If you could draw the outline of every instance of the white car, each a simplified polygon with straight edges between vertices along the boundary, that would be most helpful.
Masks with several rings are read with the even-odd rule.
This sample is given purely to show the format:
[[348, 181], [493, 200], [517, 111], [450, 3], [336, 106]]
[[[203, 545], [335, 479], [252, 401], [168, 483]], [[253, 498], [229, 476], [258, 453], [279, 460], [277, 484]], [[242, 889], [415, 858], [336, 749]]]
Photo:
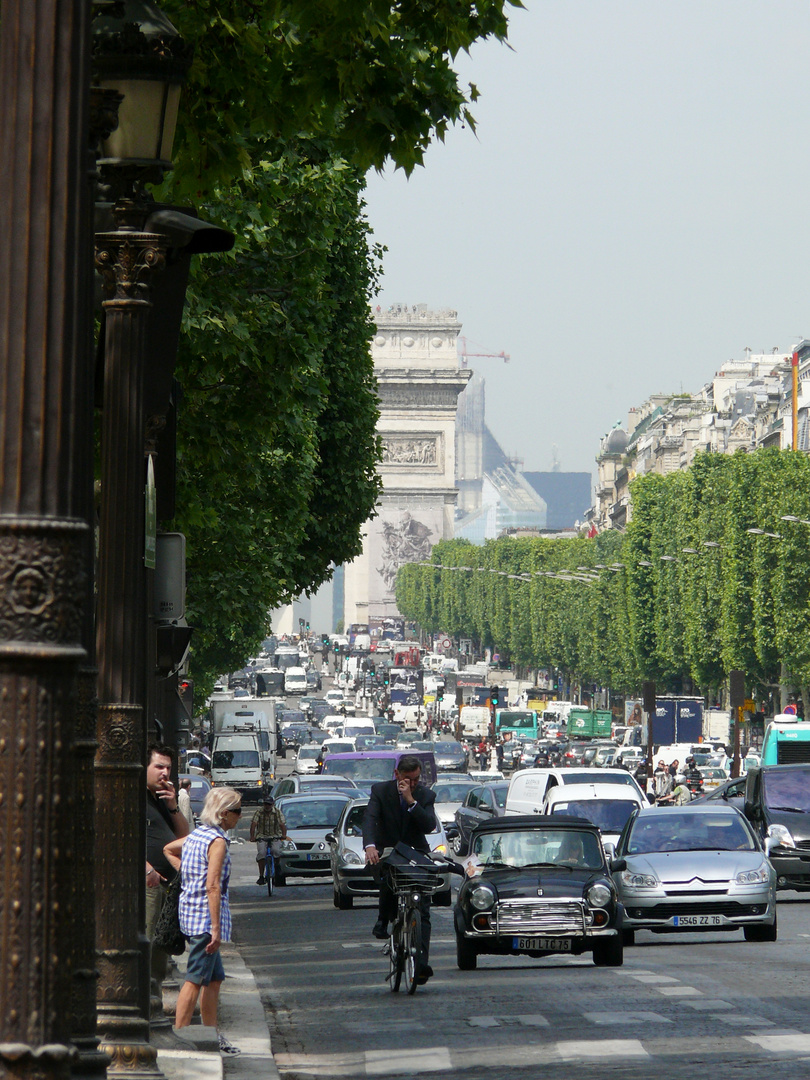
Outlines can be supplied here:
[[647, 800], [636, 790], [628, 785], [590, 783], [586, 784], [565, 784], [551, 788], [544, 801], [543, 815], [562, 815], [581, 818], [597, 826], [600, 830], [603, 842], [616, 844], [624, 826], [634, 810], [648, 806]]
[[344, 704], [345, 698], [343, 691], [339, 689], [334, 688], [327, 691], [323, 700], [332, 706], [339, 706]]
[[298, 751], [293, 771], [298, 775], [307, 774], [314, 774], [318, 772], [318, 765], [317, 760], [321, 751], [320, 745], [316, 743], [312, 743], [301, 746]]

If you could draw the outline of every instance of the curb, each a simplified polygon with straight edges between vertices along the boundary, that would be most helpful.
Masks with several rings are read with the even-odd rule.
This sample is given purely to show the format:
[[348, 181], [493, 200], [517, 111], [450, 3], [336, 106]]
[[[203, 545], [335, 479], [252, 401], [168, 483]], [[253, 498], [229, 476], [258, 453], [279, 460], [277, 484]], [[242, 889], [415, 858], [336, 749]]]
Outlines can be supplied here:
[[[158, 1045], [157, 1066], [169, 1080], [281, 1080], [273, 1056], [266, 1016], [256, 981], [233, 943], [224, 943], [221, 950], [226, 974], [219, 1000], [219, 1030], [243, 1052], [236, 1056], [222, 1055], [216, 1047], [216, 1032], [195, 1023], [179, 1032], [174, 1029], [152, 1039]], [[185, 956], [177, 959], [181, 976], [185, 968]]]

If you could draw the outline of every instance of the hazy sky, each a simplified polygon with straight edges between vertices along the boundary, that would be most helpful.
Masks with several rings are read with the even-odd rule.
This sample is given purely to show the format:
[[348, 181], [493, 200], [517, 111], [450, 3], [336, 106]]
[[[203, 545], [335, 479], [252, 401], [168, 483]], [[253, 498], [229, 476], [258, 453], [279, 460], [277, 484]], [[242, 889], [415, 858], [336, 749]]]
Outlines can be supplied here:
[[426, 166], [407, 180], [402, 173], [369, 177], [368, 213], [377, 241], [389, 247], [380, 301], [456, 308], [471, 352], [508, 352], [512, 362], [475, 361], [487, 379], [487, 422], [506, 451], [524, 459], [526, 469], [548, 470], [556, 444], [563, 470], [593, 471], [600, 437], [652, 392], [698, 390], [728, 358], [789, 346], [810, 332], [808, 272], [810, 143], [810, 6], [806, 0], [526, 0], [526, 10], [511, 15], [510, 48], [489, 42], [458, 65], [464, 80], [476, 82], [483, 97], [474, 108], [479, 132], [457, 129], [427, 153]]

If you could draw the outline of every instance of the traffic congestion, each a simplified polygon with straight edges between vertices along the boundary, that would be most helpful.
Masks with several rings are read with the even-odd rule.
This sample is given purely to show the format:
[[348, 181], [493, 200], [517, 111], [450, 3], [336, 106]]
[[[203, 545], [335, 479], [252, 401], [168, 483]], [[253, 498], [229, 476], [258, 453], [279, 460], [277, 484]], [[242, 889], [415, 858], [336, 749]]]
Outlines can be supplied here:
[[[739, 777], [730, 777], [734, 747], [718, 735], [717, 717], [703, 717], [701, 731], [682, 742], [655, 743], [650, 754], [639, 725], [619, 723], [611, 711], [555, 700], [480, 664], [466, 672], [452, 657], [437, 657], [408, 641], [380, 652], [321, 637], [257, 658], [242, 672], [221, 680], [211, 697], [206, 722], [185, 764], [199, 799], [208, 784], [226, 784], [241, 792], [244, 803], [275, 807], [285, 822], [284, 834], [271, 839], [266, 872], [251, 880], [250, 812], [233, 832], [242, 900], [250, 912], [243, 939], [247, 948], [262, 924], [254, 900], [269, 893], [266, 914], [283, 957], [306, 957], [315, 939], [320, 963], [345, 965], [347, 956], [363, 957], [362, 967], [343, 974], [364, 986], [366, 965], [376, 968], [375, 990], [435, 995], [452, 973], [475, 972], [488, 998], [531, 973], [559, 977], [561, 963], [618, 969], [631, 964], [652, 979], [670, 980], [674, 943], [704, 959], [736, 946], [756, 947], [756, 955], [745, 954], [746, 971], [764, 965], [785, 929], [784, 902], [788, 901], [787, 932], [795, 937], [803, 890], [810, 887], [810, 843], [802, 817], [810, 811], [809, 762], [771, 763], [773, 741], [791, 731], [793, 751], [805, 730], [802, 720], [779, 718], [761, 746], [743, 748]], [[402, 763], [416, 771], [416, 790], [428, 791], [432, 817], [424, 852], [408, 849], [406, 901], [380, 932], [372, 920], [383, 883], [394, 880], [400, 845], [383, 853], [383, 870], [369, 861], [367, 842], [369, 804], [385, 783], [398, 778]], [[409, 958], [405, 920], [415, 921], [421, 903], [433, 913], [430, 976], [419, 978], [418, 956]], [[287, 656], [304, 675], [298, 686], [277, 677]], [[291, 1075], [309, 1074], [295, 1054], [289, 1057]], [[275, 969], [271, 950], [259, 966], [269, 974]], [[321, 926], [314, 939], [307, 918]], [[596, 992], [614, 994], [613, 982]]]

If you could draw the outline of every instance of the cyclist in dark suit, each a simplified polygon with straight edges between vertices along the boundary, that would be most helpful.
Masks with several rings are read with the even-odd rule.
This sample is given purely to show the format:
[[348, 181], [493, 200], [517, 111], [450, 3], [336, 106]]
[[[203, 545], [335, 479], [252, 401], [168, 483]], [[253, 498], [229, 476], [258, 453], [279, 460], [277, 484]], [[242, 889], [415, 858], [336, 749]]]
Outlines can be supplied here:
[[[434, 808], [435, 792], [420, 783], [421, 766], [418, 758], [406, 755], [400, 761], [393, 780], [373, 785], [363, 824], [363, 840], [367, 864], [373, 867], [379, 863], [383, 849], [402, 842], [419, 851], [426, 852], [430, 850], [427, 835], [435, 830], [436, 822]], [[396, 914], [396, 899], [384, 880], [380, 880], [378, 920], [371, 931], [376, 938], [384, 939], [388, 937], [387, 926]], [[430, 918], [430, 896], [425, 896], [422, 901], [422, 954], [418, 981], [425, 982], [434, 973], [428, 964], [431, 929]]]

